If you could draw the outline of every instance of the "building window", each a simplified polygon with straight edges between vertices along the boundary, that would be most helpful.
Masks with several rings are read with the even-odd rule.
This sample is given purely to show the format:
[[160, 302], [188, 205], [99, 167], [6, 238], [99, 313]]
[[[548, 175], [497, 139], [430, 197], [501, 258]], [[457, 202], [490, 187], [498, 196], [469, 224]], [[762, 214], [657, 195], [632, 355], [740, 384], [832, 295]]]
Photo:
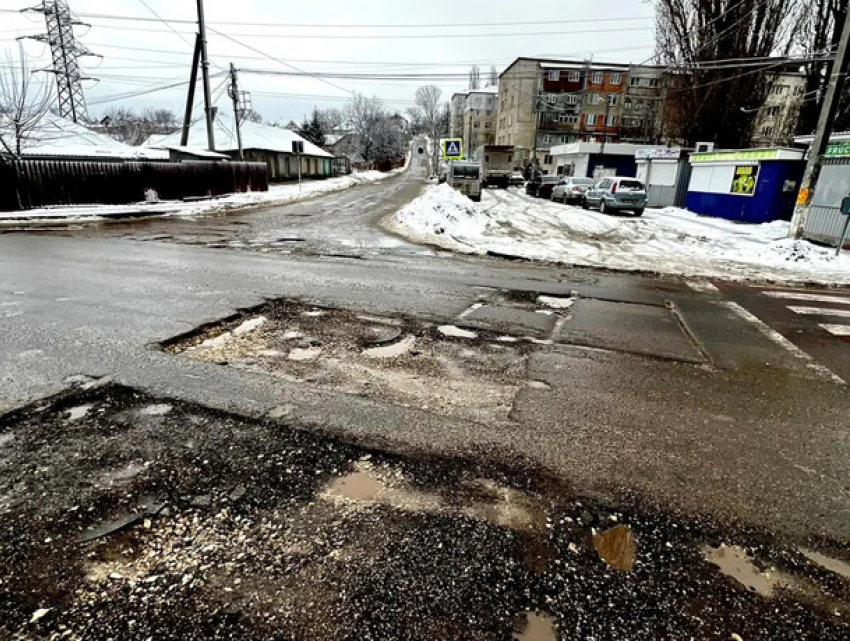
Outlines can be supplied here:
[[771, 106], [766, 110], [768, 118], [769, 117], [775, 117], [779, 115], [781, 110], [781, 106]]
[[485, 129], [490, 129], [491, 127], [491, 123], [489, 122], [485, 122]]
[[651, 77], [653, 78], [649, 78], [649, 86], [654, 88], [658, 86], [659, 81], [657, 77]]
[[588, 126], [595, 126], [596, 122], [596, 114], [586, 114], [585, 119], [585, 124]]
[[601, 72], [594, 72], [592, 76], [592, 82], [595, 84], [601, 84], [603, 81], [603, 73]]
[[568, 77], [569, 82], [578, 82], [580, 79], [580, 73], [577, 71], [570, 71]]
[[590, 105], [595, 105], [599, 104], [600, 100], [600, 95], [597, 93], [590, 93], [588, 97], [588, 101]]
[[560, 72], [556, 70], [557, 71], [549, 71], [548, 74], [548, 80], [554, 82], [556, 82], [560, 80]]
[[566, 104], [573, 105], [574, 105], [578, 104], [579, 100], [579, 96], [575, 94], [568, 94], [566, 97]]
[[622, 81], [622, 74], [618, 73], [615, 73], [611, 75], [611, 79], [610, 81], [612, 85], [620, 85]]
[[509, 115], [508, 118], [507, 122], [507, 126], [512, 126], [512, 115]]
[[607, 118], [606, 122], [606, 126], [611, 127], [615, 125], [616, 123], [616, 116], [614, 115], [609, 115]]
[[611, 94], [608, 96], [609, 104], [612, 106], [616, 106], [618, 103], [618, 99], [620, 97], [616, 94]]
[[551, 144], [552, 140], [552, 136], [549, 134], [545, 134], [543, 140], [544, 144]]
[[634, 87], [639, 87], [641, 84], [641, 79], [637, 77], [630, 77], [629, 82], [629, 86]]
[[545, 155], [544, 158], [544, 164], [546, 165], [550, 165], [553, 163], [553, 159], [552, 155]]
[[773, 135], [774, 129], [772, 126], [764, 126], [766, 127], [762, 127], [761, 132], [762, 136], [769, 137]]
[[624, 103], [624, 109], [629, 110], [631, 110], [633, 105], [632, 99], [628, 98], [625, 98]]

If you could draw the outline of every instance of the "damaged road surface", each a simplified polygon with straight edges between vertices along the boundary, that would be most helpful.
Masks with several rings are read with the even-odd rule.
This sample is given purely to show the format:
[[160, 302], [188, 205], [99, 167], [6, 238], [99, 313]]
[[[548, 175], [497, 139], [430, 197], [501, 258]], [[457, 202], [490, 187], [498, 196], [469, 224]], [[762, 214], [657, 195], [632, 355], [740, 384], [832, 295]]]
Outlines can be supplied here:
[[740, 530], [703, 518], [667, 513], [630, 496], [578, 496], [569, 486], [521, 460], [501, 460], [483, 453], [473, 459], [397, 457], [323, 438], [274, 420], [251, 420], [110, 385], [75, 390], [0, 418], [0, 553], [4, 561], [0, 592], [0, 638], [55, 639], [529, 639], [847, 639], [850, 616], [850, 570], [825, 543], [819, 551], [788, 546], [755, 529]]

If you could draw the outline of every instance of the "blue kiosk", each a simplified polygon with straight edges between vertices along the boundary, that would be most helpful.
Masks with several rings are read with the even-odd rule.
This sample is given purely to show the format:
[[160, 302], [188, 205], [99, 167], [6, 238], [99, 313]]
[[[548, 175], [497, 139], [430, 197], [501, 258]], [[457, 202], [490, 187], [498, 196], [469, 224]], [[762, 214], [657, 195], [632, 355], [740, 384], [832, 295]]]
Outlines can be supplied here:
[[694, 213], [748, 223], [762, 223], [780, 219], [790, 220], [805, 165], [803, 151], [784, 148], [763, 148], [743, 150], [725, 150], [691, 154], [690, 160], [692, 170], [686, 200], [686, 208]]

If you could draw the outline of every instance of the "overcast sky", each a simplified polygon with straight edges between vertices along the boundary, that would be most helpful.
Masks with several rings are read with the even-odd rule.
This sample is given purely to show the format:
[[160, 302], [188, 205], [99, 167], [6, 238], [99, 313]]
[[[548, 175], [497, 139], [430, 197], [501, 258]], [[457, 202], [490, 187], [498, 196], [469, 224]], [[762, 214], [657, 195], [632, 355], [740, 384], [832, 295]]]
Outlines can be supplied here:
[[[218, 75], [232, 62], [240, 69], [241, 88], [252, 92], [256, 109], [269, 121], [300, 119], [314, 107], [342, 106], [352, 90], [382, 98], [391, 109], [403, 112], [411, 105], [415, 88], [421, 84], [438, 84], [446, 97], [467, 87], [466, 77], [437, 80], [329, 79], [326, 83], [314, 78], [260, 75], [248, 70], [363, 73], [396, 74], [422, 73], [465, 74], [474, 62], [485, 72], [493, 64], [500, 72], [517, 56], [544, 56], [623, 62], [643, 62], [652, 55], [654, 36], [653, 8], [648, 0], [430, 0], [205, 0], [211, 72]], [[91, 116], [98, 116], [111, 106], [166, 107], [182, 113], [186, 86], [131, 96], [188, 79], [196, 17], [196, 0], [68, 0], [71, 10], [91, 26], [74, 29], [79, 41], [102, 58], [82, 58], [84, 73], [101, 80], [83, 84]], [[41, 0], [0, 0], [0, 49], [15, 50], [17, 36], [44, 33], [44, 16], [38, 13], [17, 14], [21, 8], [41, 4]], [[24, 40], [24, 49], [34, 68], [49, 65], [50, 55], [45, 43]], [[220, 74], [210, 82], [222, 108], [228, 106]], [[117, 20], [113, 16], [145, 18], [141, 20]], [[170, 30], [155, 14], [169, 22], [178, 33]]]

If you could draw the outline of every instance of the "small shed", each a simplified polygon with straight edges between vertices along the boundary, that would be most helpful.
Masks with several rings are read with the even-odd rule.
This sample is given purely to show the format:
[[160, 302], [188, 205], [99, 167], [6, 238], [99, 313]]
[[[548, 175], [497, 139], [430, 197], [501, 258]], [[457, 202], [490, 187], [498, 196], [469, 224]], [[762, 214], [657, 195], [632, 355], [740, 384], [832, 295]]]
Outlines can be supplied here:
[[[806, 220], [803, 232], [804, 238], [836, 246], [840, 239], [846, 218], [840, 213], [841, 200], [850, 193], [850, 134], [841, 133], [831, 136], [824, 156], [816, 188], [813, 193], [810, 212]], [[812, 136], [797, 141], [810, 146], [812, 140]]]
[[691, 173], [690, 156], [690, 150], [679, 148], [641, 148], [634, 154], [637, 167], [636, 177], [645, 184], [647, 189], [647, 206], [652, 207], [685, 206], [687, 191]]
[[[637, 172], [636, 155], [637, 151], [648, 147], [632, 144], [614, 143], [576, 142], [552, 147], [550, 153], [553, 157], [558, 175], [585, 177], [596, 179], [608, 176], [618, 176], [635, 177]], [[651, 147], [648, 149], [664, 149], [664, 147]]]
[[692, 154], [690, 160], [692, 170], [686, 201], [686, 208], [698, 214], [751, 223], [762, 223], [781, 219], [790, 220], [804, 168], [803, 151], [778, 147], [740, 150], [725, 150]]

